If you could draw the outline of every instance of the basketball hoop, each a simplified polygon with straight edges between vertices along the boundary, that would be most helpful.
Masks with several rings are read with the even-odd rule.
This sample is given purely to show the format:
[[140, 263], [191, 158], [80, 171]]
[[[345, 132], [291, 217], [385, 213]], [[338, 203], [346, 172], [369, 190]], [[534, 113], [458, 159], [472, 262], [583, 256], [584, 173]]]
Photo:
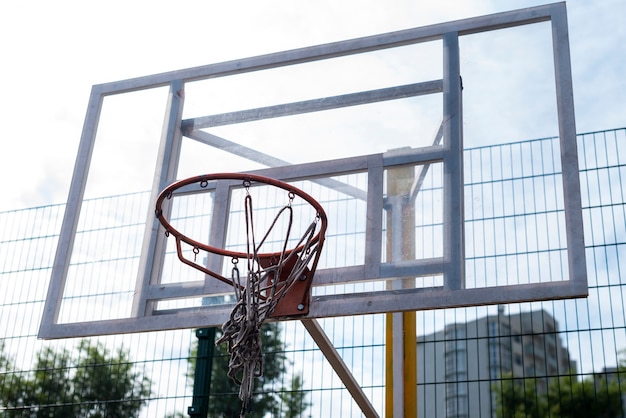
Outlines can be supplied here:
[[[156, 201], [156, 216], [165, 229], [166, 235], [175, 237], [178, 258], [184, 263], [206, 274], [232, 286], [237, 301], [227, 321], [222, 325], [223, 335], [216, 344], [227, 343], [230, 356], [228, 375], [240, 385], [240, 398], [243, 402], [242, 413], [252, 395], [254, 378], [262, 376], [262, 352], [260, 327], [267, 318], [304, 315], [308, 313], [312, 281], [323, 246], [327, 224], [327, 217], [321, 205], [307, 193], [287, 183], [259, 175], [232, 173], [219, 173], [198, 176], [175, 182], [162, 191]], [[218, 181], [241, 182], [234, 184], [245, 189], [244, 203], [246, 240], [246, 252], [228, 250], [196, 241], [174, 228], [164, 215], [163, 204], [184, 187], [195, 185], [206, 190], [210, 183]], [[253, 212], [253, 198], [249, 190], [256, 185], [267, 185], [286, 191], [287, 201], [277, 212], [267, 231], [258, 239]], [[313, 208], [315, 215], [294, 246], [289, 247], [293, 232], [294, 201], [298, 196]], [[228, 258], [232, 264], [230, 279], [195, 261], [200, 251]], [[269, 237], [281, 218], [286, 232], [279, 251], [263, 252]], [[246, 260], [247, 280], [241, 281], [239, 265], [240, 261]], [[193, 260], [184, 255], [183, 244], [191, 247], [194, 255]]]

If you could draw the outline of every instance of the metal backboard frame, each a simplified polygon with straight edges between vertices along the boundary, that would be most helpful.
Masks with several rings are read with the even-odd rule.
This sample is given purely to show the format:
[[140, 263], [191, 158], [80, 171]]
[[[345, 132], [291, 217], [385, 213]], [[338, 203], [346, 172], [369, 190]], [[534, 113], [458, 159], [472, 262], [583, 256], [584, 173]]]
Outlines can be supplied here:
[[[376, 281], [390, 284], [377, 290], [355, 291], [333, 294], [314, 294], [308, 315], [298, 319], [445, 308], [587, 296], [587, 282], [569, 46], [565, 3], [548, 5], [253, 57], [93, 86], [90, 97], [39, 334], [39, 338], [59, 338], [211, 326], [223, 324], [233, 305], [228, 303], [167, 309], [159, 309], [159, 302], [172, 299], [198, 298], [222, 293], [223, 289], [212, 290], [208, 280], [162, 284], [161, 277], [167, 244], [162, 230], [152, 211], [148, 211], [137, 275], [132, 308], [126, 317], [84, 321], [60, 321], [60, 314], [93, 152], [104, 98], [136, 91], [165, 87], [169, 89], [165, 118], [150, 199], [153, 203], [160, 191], [177, 179], [182, 142], [184, 138], [239, 155], [270, 167], [252, 172], [284, 181], [316, 181], [366, 203], [366, 225], [363, 264], [318, 269], [313, 287]], [[465, 263], [463, 135], [462, 87], [458, 39], [466, 35], [539, 23], [551, 23], [563, 194], [563, 209], [567, 234], [568, 277], [557, 281], [474, 288], [466, 288], [464, 267]], [[443, 44], [443, 78], [422, 82], [192, 118], [183, 119], [185, 84], [201, 80], [232, 76], [428, 42], [439, 39]], [[443, 94], [442, 123], [430, 146], [415, 147], [325, 161], [290, 164], [272, 156], [207, 132], [208, 128], [297, 115], [431, 94]], [[391, 169], [408, 166], [419, 167], [424, 174], [433, 163], [442, 166], [443, 234], [443, 255], [417, 260], [403, 260], [399, 234], [386, 237], [392, 255], [385, 259], [384, 239], [385, 221], [394, 228], [393, 200], [384, 185]], [[211, 236], [225, 236], [226, 231], [220, 228], [229, 209], [230, 188], [207, 188], [213, 194], [215, 219], [211, 227]], [[335, 178], [353, 173], [364, 173], [367, 178], [366, 191], [342, 184]], [[428, 287], [405, 286], [404, 278], [442, 276], [442, 283]], [[419, 175], [411, 187], [409, 198], [421, 193]], [[190, 188], [187, 193], [198, 193]]]

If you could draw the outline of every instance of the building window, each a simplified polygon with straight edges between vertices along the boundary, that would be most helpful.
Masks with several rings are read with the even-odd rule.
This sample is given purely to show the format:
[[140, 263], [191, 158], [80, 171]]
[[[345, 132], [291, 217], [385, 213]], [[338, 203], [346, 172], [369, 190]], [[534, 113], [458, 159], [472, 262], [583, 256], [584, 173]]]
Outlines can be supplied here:
[[465, 350], [457, 350], [455, 351], [450, 351], [446, 353], [445, 358], [446, 375], [457, 375], [460, 373], [464, 374], [467, 370], [467, 354]]
[[465, 350], [466, 348], [466, 341], [465, 339], [462, 339], [458, 340], [450, 340], [446, 341], [446, 351]]
[[446, 352], [445, 362], [446, 374], [454, 374], [456, 369], [455, 359], [454, 356], [454, 352], [448, 352], [447, 354]]
[[490, 321], [488, 324], [488, 332], [489, 336], [497, 336], [498, 334], [497, 323], [494, 321]]
[[457, 384], [457, 394], [460, 395], [465, 395], [465, 397], [468, 393], [467, 383], [461, 383]]
[[457, 415], [457, 407], [456, 409], [457, 402], [457, 398], [451, 398], [453, 399], [448, 399], [446, 402], [446, 416], [449, 417], [456, 417]]
[[457, 351], [456, 355], [456, 359], [457, 363], [456, 368], [457, 373], [463, 373], [467, 371], [467, 360], [465, 351]]
[[469, 409], [468, 404], [468, 400], [467, 396], [458, 396], [451, 399], [446, 400], [446, 417], [451, 418], [463, 418], [468, 417]]
[[500, 363], [499, 346], [495, 340], [494, 341], [490, 341], [489, 346], [489, 359], [490, 365], [495, 366], [499, 365]]

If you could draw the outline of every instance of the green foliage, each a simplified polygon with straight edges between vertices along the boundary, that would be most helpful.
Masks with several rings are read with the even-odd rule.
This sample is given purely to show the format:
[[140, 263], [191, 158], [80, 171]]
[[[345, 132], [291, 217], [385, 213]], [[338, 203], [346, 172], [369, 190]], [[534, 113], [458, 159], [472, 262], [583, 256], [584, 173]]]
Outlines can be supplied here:
[[[263, 351], [263, 376], [255, 380], [255, 392], [249, 403], [249, 418], [263, 417], [267, 412], [276, 417], [278, 409], [278, 403], [273, 395], [264, 390], [280, 377], [285, 371], [285, 358], [282, 353], [283, 347], [280, 337], [280, 329], [278, 324], [264, 324], [261, 329], [261, 336]], [[211, 397], [209, 403], [209, 416], [229, 418], [234, 417], [239, 417], [241, 410], [241, 402], [238, 396], [239, 386], [227, 376], [229, 357], [226, 344], [216, 346], [212, 370]]]
[[282, 411], [283, 409], [282, 418], [297, 418], [302, 416], [302, 414], [311, 405], [307, 400], [306, 394], [302, 389], [303, 383], [300, 375], [296, 375], [292, 380], [289, 390], [283, 387], [280, 396], [282, 403]]
[[79, 399], [74, 396], [70, 374], [71, 369], [69, 355], [67, 351], [56, 352], [50, 348], [44, 348], [38, 353], [35, 367], [34, 376], [25, 383], [26, 391], [24, 395], [25, 404], [32, 412], [27, 416], [58, 418], [72, 416], [75, 410], [76, 404]]
[[573, 418], [586, 418], [590, 417], [603, 418], [622, 417], [626, 405], [622, 405], [622, 398], [626, 391], [626, 370], [622, 364], [616, 373], [607, 375], [599, 374], [594, 377], [588, 377], [579, 381], [574, 374], [551, 379], [547, 389], [540, 390], [537, 384], [538, 380], [533, 378], [514, 378], [510, 375], [506, 376], [497, 384], [493, 386], [497, 401], [497, 417], [506, 418], [531, 417], [539, 418], [550, 417]]
[[25, 417], [29, 415], [23, 414], [23, 408], [25, 401], [24, 396], [27, 392], [25, 385], [26, 382], [22, 373], [14, 369], [12, 360], [5, 354], [4, 347], [4, 341], [0, 340], [0, 407], [11, 408], [5, 412], [3, 416], [8, 418], [21, 417]]
[[93, 345], [87, 340], [83, 340], [79, 345], [80, 359], [73, 381], [76, 395], [81, 400], [79, 416], [96, 418], [113, 417], [135, 417], [150, 395], [151, 382], [146, 376], [142, 376], [137, 372], [133, 371], [133, 365], [129, 360], [127, 353], [121, 348], [112, 356], [101, 344]]
[[[254, 394], [249, 403], [247, 418], [260, 418], [269, 415], [279, 418], [281, 409], [285, 417], [300, 417], [309, 406], [304, 399], [306, 395], [301, 391], [302, 381], [300, 376], [296, 376], [291, 383], [292, 389], [277, 397], [271, 388], [279, 382], [286, 371], [286, 359], [284, 353], [284, 345], [281, 339], [281, 329], [279, 323], [264, 323], [261, 329], [261, 334], [263, 353], [263, 376], [255, 380]], [[211, 391], [209, 402], [209, 417], [238, 418], [241, 412], [241, 402], [238, 396], [239, 386], [227, 376], [229, 357], [226, 345], [222, 344], [215, 347], [212, 366]], [[193, 347], [189, 362], [189, 382], [192, 386], [196, 360], [197, 347]], [[219, 329], [217, 333], [219, 338]]]
[[82, 340], [78, 346], [76, 360], [66, 349], [56, 350], [47, 347], [38, 352], [33, 373], [18, 372], [4, 353], [4, 347], [0, 345], [0, 371], [2, 375], [0, 382], [0, 406], [6, 409], [3, 416], [9, 417], [38, 418], [84, 417], [91, 418], [136, 417], [151, 393], [151, 383], [148, 378], [133, 370], [133, 365], [129, 360], [128, 355], [121, 349], [112, 355], [101, 343], [94, 344], [88, 340]]
[[494, 386], [497, 402], [497, 417], [516, 418], [526, 417], [533, 418], [541, 418], [546, 416], [547, 406], [544, 398], [538, 393], [537, 386], [537, 380], [529, 378], [526, 379], [514, 378], [510, 375], [504, 377], [500, 383]]
[[605, 379], [601, 378], [594, 380], [588, 378], [582, 381], [578, 381], [571, 377], [567, 376], [555, 380], [551, 385], [547, 397], [551, 406], [550, 410], [553, 416], [577, 418], [590, 417], [605, 418], [622, 417], [622, 394], [619, 386], [616, 381], [610, 383]]

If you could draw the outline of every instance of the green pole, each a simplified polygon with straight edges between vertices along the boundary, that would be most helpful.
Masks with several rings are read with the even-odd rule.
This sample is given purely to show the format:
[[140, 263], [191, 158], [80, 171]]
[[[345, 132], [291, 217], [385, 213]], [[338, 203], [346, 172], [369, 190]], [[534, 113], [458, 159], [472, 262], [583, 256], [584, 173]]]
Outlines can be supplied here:
[[188, 409], [188, 415], [193, 418], [206, 418], [208, 414], [209, 400], [212, 370], [212, 364], [214, 352], [216, 328], [202, 328], [196, 330], [196, 336], [198, 339], [198, 344], [197, 355], [194, 374], [193, 399], [192, 404]]

